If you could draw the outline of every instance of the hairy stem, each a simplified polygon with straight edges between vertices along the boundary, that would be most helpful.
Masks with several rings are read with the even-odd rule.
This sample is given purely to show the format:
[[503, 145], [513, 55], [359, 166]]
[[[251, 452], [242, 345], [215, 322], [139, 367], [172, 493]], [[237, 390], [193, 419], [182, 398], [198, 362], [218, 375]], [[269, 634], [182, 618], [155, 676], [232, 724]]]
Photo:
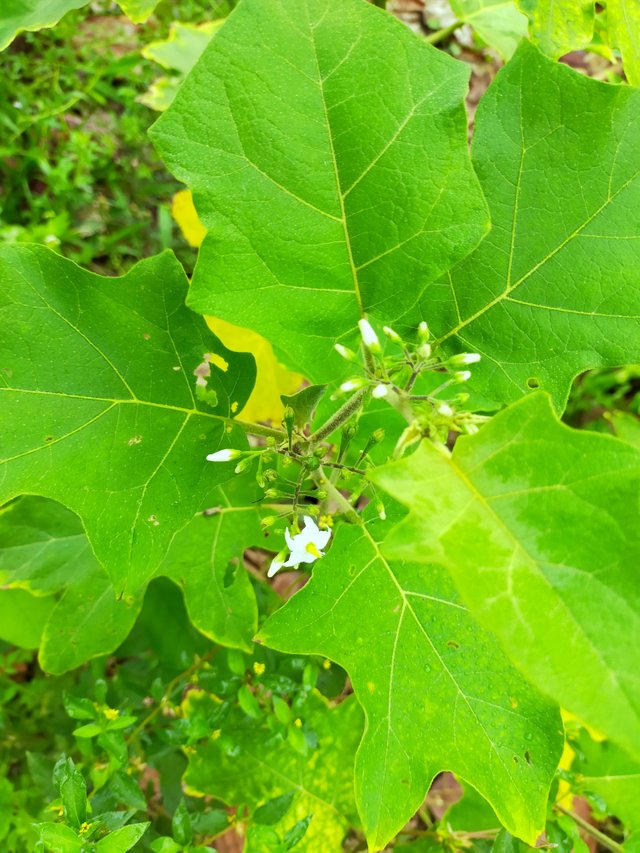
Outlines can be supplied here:
[[325, 424], [309, 437], [309, 443], [314, 444], [322, 441], [330, 435], [350, 418], [359, 409], [369, 392], [368, 386], [358, 390], [350, 399], [345, 402], [341, 408], [330, 417]]
[[247, 422], [237, 419], [230, 420], [230, 424], [234, 424], [242, 428], [247, 433], [260, 436], [271, 437], [281, 440], [287, 439], [287, 435], [285, 431], [275, 428], [253, 423]]

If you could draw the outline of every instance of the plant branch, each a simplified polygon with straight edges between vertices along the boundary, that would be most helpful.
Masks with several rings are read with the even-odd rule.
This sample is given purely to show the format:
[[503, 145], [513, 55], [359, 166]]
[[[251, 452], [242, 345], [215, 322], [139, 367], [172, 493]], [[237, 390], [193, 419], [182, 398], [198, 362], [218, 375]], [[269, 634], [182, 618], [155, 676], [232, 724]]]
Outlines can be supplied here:
[[426, 36], [425, 37], [425, 41], [430, 44], [437, 44], [444, 40], [462, 26], [465, 23], [462, 21], [457, 21], [448, 26], [435, 31]]
[[362, 524], [363, 523], [361, 518], [346, 498], [326, 476], [320, 468], [317, 474], [317, 480], [322, 487], [327, 491], [329, 497], [333, 499], [338, 506], [344, 513], [347, 521], [354, 523]]
[[590, 835], [594, 838], [603, 846], [615, 853], [624, 853], [624, 849], [622, 845], [617, 843], [580, 816], [576, 814], [557, 803], [556, 802], [554, 809], [569, 817], [586, 833]]
[[368, 386], [360, 389], [348, 400], [343, 405], [343, 406], [328, 419], [325, 424], [309, 437], [309, 444], [315, 444], [322, 441], [330, 435], [343, 424], [356, 412], [363, 402], [369, 391]]
[[237, 419], [231, 419], [230, 423], [239, 426], [247, 433], [260, 436], [271, 437], [281, 440], [287, 439], [287, 435], [285, 431], [279, 429], [244, 421]]

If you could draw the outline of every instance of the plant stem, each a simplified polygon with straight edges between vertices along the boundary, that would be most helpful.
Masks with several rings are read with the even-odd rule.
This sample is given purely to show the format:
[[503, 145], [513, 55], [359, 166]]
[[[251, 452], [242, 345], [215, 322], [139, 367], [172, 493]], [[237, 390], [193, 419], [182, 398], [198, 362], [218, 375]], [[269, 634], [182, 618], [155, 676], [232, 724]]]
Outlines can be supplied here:
[[425, 37], [425, 42], [432, 44], [437, 44], [445, 39], [463, 25], [464, 21], [457, 21], [452, 24], [431, 33]]
[[369, 392], [369, 388], [365, 387], [358, 390], [350, 399], [345, 402], [341, 408], [330, 417], [325, 424], [309, 437], [309, 443], [314, 444], [322, 441], [330, 435], [350, 418], [359, 408]]
[[234, 424], [242, 428], [247, 433], [260, 436], [271, 437], [281, 440], [287, 439], [287, 435], [285, 431], [275, 428], [253, 423], [247, 422], [237, 419], [230, 420], [230, 424]]
[[326, 476], [323, 471], [319, 469], [317, 478], [319, 483], [345, 514], [346, 520], [353, 523], [363, 524], [362, 520], [346, 498]]
[[624, 853], [623, 846], [614, 841], [591, 824], [579, 816], [557, 803], [553, 806], [556, 810], [569, 817], [588, 834], [597, 839], [600, 844], [615, 853]]

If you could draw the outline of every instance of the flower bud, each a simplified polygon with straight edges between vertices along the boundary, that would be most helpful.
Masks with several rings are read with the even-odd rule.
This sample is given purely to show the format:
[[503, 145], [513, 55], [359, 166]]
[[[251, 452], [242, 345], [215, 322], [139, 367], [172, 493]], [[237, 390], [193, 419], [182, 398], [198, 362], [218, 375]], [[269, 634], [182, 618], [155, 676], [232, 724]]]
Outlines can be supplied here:
[[227, 462], [239, 458], [243, 453], [242, 451], [235, 449], [228, 449], [223, 449], [207, 455], [206, 460], [212, 462]]
[[242, 460], [236, 465], [234, 470], [236, 474], [240, 474], [249, 469], [253, 461], [252, 457], [249, 457]]
[[418, 327], [418, 338], [421, 343], [425, 343], [429, 339], [430, 335], [428, 326], [426, 322], [422, 321]]
[[343, 358], [348, 361], [355, 361], [357, 357], [353, 351], [346, 347], [338, 343], [335, 343], [334, 347], [337, 353]]
[[272, 516], [267, 516], [262, 519], [260, 523], [263, 529], [267, 529], [267, 528], [272, 526], [279, 521], [279, 517], [274, 515]]
[[418, 347], [417, 352], [419, 357], [426, 360], [430, 358], [432, 353], [432, 347], [427, 343], [423, 343]]
[[478, 426], [474, 423], [465, 423], [463, 426], [464, 430], [468, 435], [472, 435], [477, 434], [479, 430]]
[[267, 447], [271, 448], [275, 447], [276, 443], [276, 439], [272, 436], [268, 436], [265, 443]]
[[468, 381], [471, 376], [471, 372], [467, 370], [463, 371], [457, 371], [453, 373], [453, 377], [454, 381], [458, 383], [462, 383]]
[[384, 334], [393, 342], [397, 344], [401, 344], [402, 340], [398, 334], [392, 328], [388, 326], [384, 326], [383, 329]]
[[319, 459], [314, 455], [306, 458], [305, 463], [306, 468], [310, 471], [315, 471], [319, 469], [321, 463]]
[[323, 500], [327, 498], [328, 497], [328, 493], [325, 489], [320, 489], [315, 492], [315, 497], [319, 500]]
[[481, 356], [477, 353], [463, 353], [452, 356], [448, 361], [449, 365], [457, 367], [458, 366], [464, 366], [476, 363], [481, 360]]
[[381, 521], [382, 520], [386, 520], [386, 511], [384, 505], [379, 499], [376, 503], [376, 511]]
[[373, 388], [372, 393], [372, 397], [375, 399], [380, 399], [388, 395], [388, 387], [383, 384], [379, 384]]
[[371, 441], [375, 444], [379, 443], [383, 441], [385, 436], [385, 430], [382, 428], [378, 428], [372, 433], [371, 437]]
[[365, 319], [360, 319], [358, 323], [363, 343], [366, 349], [374, 353], [380, 353], [381, 351], [379, 340], [371, 324]]
[[278, 478], [278, 474], [275, 469], [269, 468], [264, 471], [263, 474], [264, 478], [269, 482], [275, 482]]
[[340, 391], [346, 393], [357, 390], [365, 385], [364, 381], [361, 377], [356, 377], [343, 382], [340, 386]]
[[453, 409], [446, 403], [440, 403], [436, 409], [437, 413], [444, 417], [448, 418], [453, 417], [454, 413]]

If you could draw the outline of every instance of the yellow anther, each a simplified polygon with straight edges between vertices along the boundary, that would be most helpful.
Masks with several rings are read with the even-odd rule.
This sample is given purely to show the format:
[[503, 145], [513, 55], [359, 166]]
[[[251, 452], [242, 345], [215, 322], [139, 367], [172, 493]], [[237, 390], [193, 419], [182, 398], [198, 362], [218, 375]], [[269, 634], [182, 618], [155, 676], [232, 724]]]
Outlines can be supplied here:
[[317, 558], [321, 558], [322, 555], [316, 546], [312, 541], [305, 545], [305, 550], [312, 555]]
[[294, 725], [298, 728], [302, 728], [302, 726], [303, 724], [301, 719], [300, 718], [296, 718], [294, 721]]

